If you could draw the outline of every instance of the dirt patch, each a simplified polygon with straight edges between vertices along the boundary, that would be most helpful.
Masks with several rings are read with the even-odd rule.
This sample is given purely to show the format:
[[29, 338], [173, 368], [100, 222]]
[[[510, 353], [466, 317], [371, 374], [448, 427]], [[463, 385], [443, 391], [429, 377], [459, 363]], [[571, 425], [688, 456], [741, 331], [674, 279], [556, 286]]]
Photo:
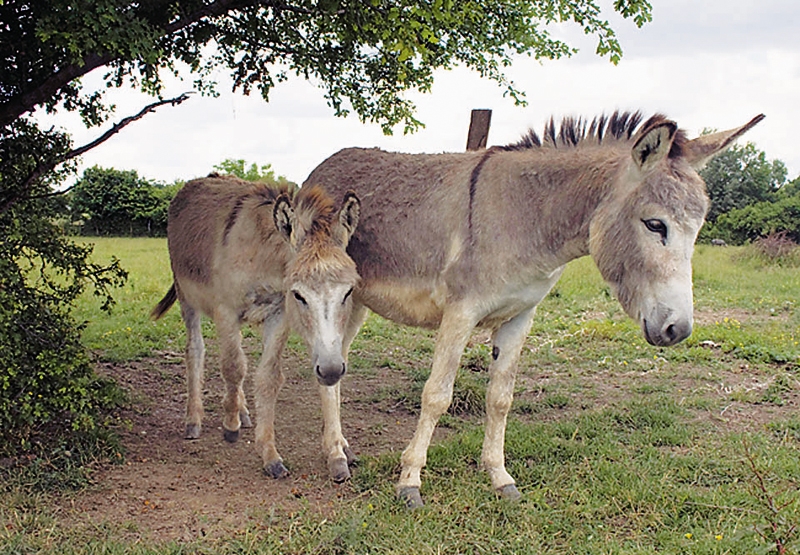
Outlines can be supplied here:
[[[129, 391], [133, 402], [120, 415], [128, 424], [121, 437], [127, 452], [125, 464], [103, 467], [95, 473], [93, 487], [62, 500], [61, 512], [72, 525], [101, 526], [112, 524], [138, 538], [186, 541], [201, 537], [229, 535], [244, 528], [252, 520], [277, 511], [286, 514], [304, 507], [324, 514], [334, 510], [337, 498], [354, 495], [349, 484], [339, 485], [330, 481], [321, 447], [322, 420], [317, 385], [310, 375], [302, 375], [303, 361], [298, 357], [284, 357], [286, 381], [279, 397], [276, 433], [279, 449], [291, 474], [287, 479], [274, 480], [261, 473], [261, 461], [255, 449], [253, 429], [244, 429], [240, 441], [230, 445], [222, 439], [220, 410], [222, 386], [214, 354], [208, 354], [204, 397], [205, 415], [201, 439], [189, 441], [182, 439], [185, 402], [183, 367], [179, 354], [162, 352], [161, 357], [117, 365], [100, 365], [98, 373], [111, 376]], [[392, 383], [402, 387], [403, 373], [380, 367], [366, 375], [345, 377], [342, 404], [343, 431], [357, 454], [378, 454], [404, 448], [416, 426], [416, 416], [388, 400], [380, 400], [380, 392]]]
[[694, 315], [695, 324], [702, 325], [711, 325], [731, 321], [735, 321], [740, 323], [761, 322], [772, 320], [783, 322], [789, 321], [791, 317], [791, 312], [785, 309], [771, 310], [770, 312], [749, 310], [738, 308], [731, 308], [722, 311], [718, 310], [695, 310]]

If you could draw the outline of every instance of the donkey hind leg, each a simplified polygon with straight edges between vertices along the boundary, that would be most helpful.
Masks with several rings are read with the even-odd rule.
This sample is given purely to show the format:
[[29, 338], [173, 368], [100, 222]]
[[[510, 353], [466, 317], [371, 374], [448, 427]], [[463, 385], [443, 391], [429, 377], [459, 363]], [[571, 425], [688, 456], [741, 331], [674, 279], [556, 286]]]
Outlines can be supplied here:
[[[327, 456], [329, 473], [334, 482], [340, 483], [350, 478], [349, 466], [355, 463], [355, 456], [342, 432], [340, 413], [340, 382], [332, 386], [320, 386], [320, 392], [324, 424], [323, 433], [323, 449]], [[367, 309], [363, 305], [355, 304], [343, 336], [343, 355], [346, 362], [350, 346], [366, 317]]]
[[181, 304], [181, 315], [187, 331], [186, 354], [185, 360], [187, 372], [187, 406], [185, 420], [185, 439], [196, 439], [200, 437], [203, 414], [202, 394], [204, 367], [204, 355], [205, 351], [201, 327], [201, 314], [182, 299]]
[[458, 306], [450, 306], [445, 310], [439, 330], [434, 352], [431, 373], [423, 389], [420, 417], [413, 438], [401, 455], [401, 476], [397, 486], [398, 496], [403, 499], [409, 508], [417, 508], [423, 505], [419, 492], [421, 483], [420, 472], [426, 461], [427, 452], [436, 423], [451, 403], [454, 383], [460, 360], [471, 332], [477, 321]]
[[243, 387], [239, 387], [239, 411], [240, 423], [242, 428], [252, 428], [253, 424], [247, 404], [246, 397], [244, 393]]
[[486, 399], [486, 414], [485, 433], [481, 461], [490, 477], [493, 488], [503, 497], [512, 500], [520, 497], [513, 478], [505, 469], [504, 448], [504, 440], [507, 416], [512, 403], [517, 364], [522, 346], [530, 330], [535, 312], [535, 306], [506, 322], [495, 331], [493, 339], [493, 360], [489, 369], [490, 380], [487, 388]]
[[245, 397], [243, 391], [243, 383], [247, 367], [247, 361], [241, 345], [242, 338], [238, 319], [235, 315], [226, 313], [222, 314], [218, 312], [215, 316], [215, 320], [220, 344], [220, 358], [224, 383], [223, 408], [223, 435], [225, 440], [230, 443], [238, 441], [240, 433], [241, 421], [240, 414], [247, 409], [243, 403]]
[[249, 411], [246, 404], [246, 399], [242, 391], [242, 397], [240, 400], [241, 409], [240, 410], [240, 420], [242, 428], [249, 428], [253, 427], [253, 426]]
[[281, 307], [267, 317], [263, 325], [263, 334], [262, 355], [254, 377], [254, 384], [256, 403], [256, 447], [262, 457], [264, 472], [275, 479], [286, 477], [289, 473], [276, 447], [274, 426], [276, 402], [278, 394], [284, 382], [284, 378], [280, 364], [281, 354], [288, 338], [289, 330]]

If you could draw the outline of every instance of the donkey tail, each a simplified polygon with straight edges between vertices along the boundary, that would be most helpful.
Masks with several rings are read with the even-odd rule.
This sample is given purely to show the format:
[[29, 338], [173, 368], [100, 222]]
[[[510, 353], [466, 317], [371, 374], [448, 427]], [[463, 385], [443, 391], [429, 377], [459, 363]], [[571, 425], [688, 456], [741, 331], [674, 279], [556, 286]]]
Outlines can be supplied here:
[[151, 320], [157, 320], [165, 314], [177, 300], [177, 292], [174, 282], [165, 295], [153, 309], [150, 314]]

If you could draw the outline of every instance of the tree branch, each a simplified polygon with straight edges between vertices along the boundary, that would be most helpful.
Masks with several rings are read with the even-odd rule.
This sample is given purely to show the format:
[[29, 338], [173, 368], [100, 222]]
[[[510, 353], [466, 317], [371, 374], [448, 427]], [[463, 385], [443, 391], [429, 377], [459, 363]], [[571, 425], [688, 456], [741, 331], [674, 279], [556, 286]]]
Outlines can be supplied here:
[[116, 57], [107, 53], [103, 55], [93, 54], [87, 54], [80, 64], [69, 64], [57, 71], [43, 83], [28, 91], [19, 94], [0, 106], [0, 128], [5, 127], [22, 115], [51, 98], [62, 88], [72, 81], [86, 74], [95, 69], [112, 62]]
[[[121, 55], [117, 52], [102, 52], [98, 53], [87, 53], [79, 62], [63, 65], [44, 81], [21, 93], [0, 105], [0, 128], [9, 124], [19, 117], [52, 98], [60, 90], [72, 81], [87, 74], [93, 70], [119, 60]], [[167, 24], [151, 22], [160, 38], [166, 37], [193, 25], [203, 19], [219, 17], [233, 10], [254, 6], [259, 6], [312, 16], [321, 12], [300, 7], [281, 0], [216, 0], [211, 3], [201, 7], [193, 12], [181, 16]], [[344, 8], [332, 13], [333, 16], [345, 13]], [[163, 1], [165, 5], [170, 2]]]
[[218, 17], [234, 9], [246, 7], [250, 5], [256, 5], [260, 3], [258, 0], [217, 0], [211, 4], [204, 6], [191, 14], [181, 18], [170, 24], [166, 25], [163, 29], [165, 35], [171, 34], [188, 26], [193, 24], [206, 17]]
[[163, 105], [170, 104], [175, 107], [188, 99], [190, 93], [183, 93], [177, 97], [170, 99], [164, 99], [146, 106], [136, 115], [127, 117], [123, 119], [102, 135], [93, 141], [83, 146], [68, 152], [63, 159], [57, 163], [61, 163], [78, 156], [94, 148], [105, 141], [131, 123], [140, 119], [145, 115]]
[[[34, 181], [60, 164], [83, 154], [103, 143], [131, 123], [140, 119], [149, 113], [164, 105], [169, 104], [176, 106], [188, 99], [190, 93], [183, 93], [177, 97], [158, 101], [148, 105], [135, 115], [124, 118], [115, 124], [98, 138], [82, 146], [68, 152], [59, 160], [45, 164], [39, 164], [23, 183], [20, 194], [10, 199], [0, 207], [0, 213], [3, 213], [23, 197], [25, 191], [29, 189]], [[48, 193], [43, 195], [30, 196], [29, 199], [39, 199], [64, 194], [68, 190]]]
[[[119, 59], [120, 54], [112, 52], [87, 53], [80, 62], [64, 65], [43, 82], [0, 105], [0, 128], [4, 127], [19, 117], [51, 98], [61, 89], [72, 81], [99, 67], [106, 65]], [[257, 4], [264, 3], [257, 0], [217, 0], [160, 28], [159, 35], [165, 37], [192, 25], [204, 18], [221, 16], [231, 10]]]

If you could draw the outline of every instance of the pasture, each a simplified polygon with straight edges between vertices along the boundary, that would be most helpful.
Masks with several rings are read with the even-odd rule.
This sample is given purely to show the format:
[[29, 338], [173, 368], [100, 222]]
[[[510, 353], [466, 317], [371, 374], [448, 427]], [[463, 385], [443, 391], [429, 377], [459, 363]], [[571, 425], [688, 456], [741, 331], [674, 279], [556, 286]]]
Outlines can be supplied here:
[[[800, 553], [800, 269], [763, 265], [736, 248], [698, 247], [694, 258], [695, 330], [689, 340], [670, 348], [650, 347], [616, 301], [587, 257], [571, 263], [557, 286], [541, 304], [522, 355], [506, 442], [507, 463], [523, 496], [517, 503], [498, 500], [479, 464], [482, 435], [482, 410], [491, 347], [487, 335], [475, 334], [468, 345], [456, 383], [454, 404], [439, 424], [423, 474], [424, 508], [409, 513], [395, 495], [400, 452], [413, 433], [434, 344], [433, 333], [400, 326], [371, 315], [352, 347], [349, 371], [342, 384], [344, 433], [361, 459], [350, 482], [337, 486], [329, 478], [319, 443], [321, 420], [318, 395], [304, 347], [294, 336], [282, 358], [287, 381], [278, 400], [276, 430], [291, 476], [278, 482], [263, 475], [250, 429], [236, 445], [225, 444], [221, 430], [221, 385], [213, 326], [205, 320], [202, 328], [208, 339], [205, 433], [198, 441], [183, 441], [185, 395], [182, 360], [184, 332], [177, 309], [155, 323], [147, 315], [172, 282], [165, 241], [160, 239], [92, 239], [99, 262], [118, 256], [131, 275], [110, 317], [87, 295], [77, 313], [88, 322], [84, 339], [96, 355], [98, 372], [112, 376], [130, 391], [126, 407], [111, 416], [127, 450], [124, 461], [98, 462], [87, 485], [76, 491], [33, 492], [25, 483], [8, 484], [0, 499], [0, 553], [279, 553], [283, 554], [440, 553], [695, 553]], [[244, 337], [252, 366], [259, 352], [258, 335], [248, 331]]]

